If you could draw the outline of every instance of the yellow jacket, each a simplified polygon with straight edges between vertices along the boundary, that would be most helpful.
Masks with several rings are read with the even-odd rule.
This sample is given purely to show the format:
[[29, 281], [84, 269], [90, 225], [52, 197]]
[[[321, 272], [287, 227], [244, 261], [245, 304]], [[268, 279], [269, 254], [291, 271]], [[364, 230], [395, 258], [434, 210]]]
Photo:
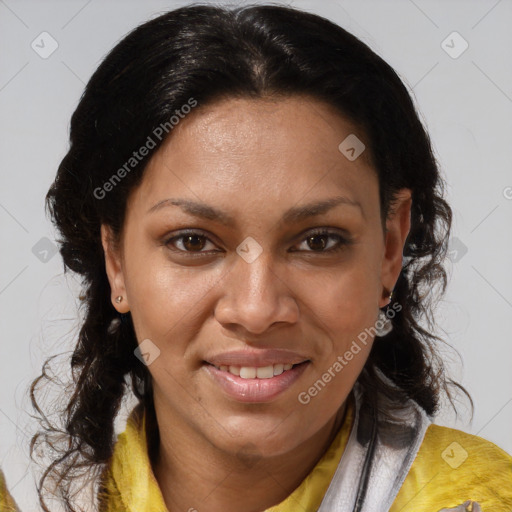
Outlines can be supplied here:
[[18, 509], [14, 501], [8, 492], [6, 486], [5, 482], [4, 475], [0, 469], [0, 512], [18, 512]]
[[[428, 428], [418, 453], [389, 512], [437, 512], [473, 501], [479, 504], [483, 512], [512, 512], [512, 457], [494, 444], [479, 437], [467, 434], [461, 431], [431, 424]], [[125, 431], [119, 437], [110, 467], [105, 477], [106, 498], [101, 512], [174, 512], [167, 509], [157, 482], [152, 472], [146, 448], [144, 418], [132, 413]], [[341, 458], [350, 433], [354, 415], [353, 405], [349, 401], [346, 416], [338, 434], [328, 450], [298, 488], [282, 502], [264, 512], [278, 512], [317, 511]], [[467, 510], [479, 510], [476, 506], [469, 504]]]
[[[457, 507], [469, 501], [476, 501], [484, 512], [512, 512], [512, 457], [489, 441], [457, 430], [430, 424], [427, 430], [419, 451], [389, 512], [436, 512]], [[135, 413], [129, 417], [125, 431], [118, 438], [110, 466], [104, 477], [106, 493], [100, 507], [101, 512], [174, 512], [167, 509], [151, 468], [146, 447], [144, 417]], [[296, 490], [282, 502], [264, 512], [296, 512], [300, 510], [313, 512], [318, 509], [341, 458], [350, 433], [354, 416], [353, 405], [349, 401], [344, 422], [329, 449]], [[18, 512], [16, 505], [7, 492], [3, 475], [0, 470], [0, 512]], [[466, 510], [478, 510], [470, 505]]]

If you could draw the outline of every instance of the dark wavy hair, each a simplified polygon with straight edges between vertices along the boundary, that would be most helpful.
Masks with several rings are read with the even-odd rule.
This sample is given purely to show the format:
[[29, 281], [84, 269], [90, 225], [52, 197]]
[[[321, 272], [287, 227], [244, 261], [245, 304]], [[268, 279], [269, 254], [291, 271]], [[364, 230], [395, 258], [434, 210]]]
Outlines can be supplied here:
[[90, 79], [70, 122], [70, 145], [47, 195], [47, 208], [60, 235], [59, 243], [65, 269], [79, 274], [83, 281], [82, 305], [84, 317], [71, 360], [72, 385], [56, 421], [49, 421], [37, 399], [42, 384], [52, 380], [48, 360], [31, 389], [32, 401], [41, 420], [41, 429], [32, 440], [32, 449], [39, 445], [50, 446], [52, 455], [39, 484], [40, 502], [47, 512], [45, 481], [54, 482], [53, 495], [71, 511], [76, 510], [77, 479], [87, 476], [93, 481], [108, 464], [116, 440], [114, 426], [123, 398], [133, 393], [150, 418], [154, 418], [150, 375], [146, 367], [132, 354], [138, 343], [129, 313], [120, 318], [111, 303], [99, 226], [108, 224], [117, 238], [123, 227], [127, 197], [142, 180], [149, 153], [112, 188], [104, 201], [96, 193], [149, 137], [192, 97], [202, 106], [223, 98], [275, 98], [299, 95], [322, 101], [356, 126], [368, 143], [366, 151], [378, 176], [382, 225], [392, 207], [395, 193], [404, 186], [412, 190], [411, 228], [403, 252], [404, 264], [392, 296], [403, 308], [392, 320], [394, 329], [388, 336], [376, 339], [359, 381], [370, 397], [378, 388], [400, 403], [406, 397], [415, 400], [430, 416], [437, 411], [443, 393], [453, 402], [450, 388], [458, 385], [446, 377], [437, 346], [444, 341], [434, 333], [433, 300], [444, 293], [448, 279], [443, 266], [452, 219], [451, 209], [443, 198], [444, 187], [429, 138], [407, 90], [395, 71], [358, 38], [322, 17], [283, 6], [264, 5], [229, 8], [194, 4], [162, 14], [134, 29], [111, 50]]

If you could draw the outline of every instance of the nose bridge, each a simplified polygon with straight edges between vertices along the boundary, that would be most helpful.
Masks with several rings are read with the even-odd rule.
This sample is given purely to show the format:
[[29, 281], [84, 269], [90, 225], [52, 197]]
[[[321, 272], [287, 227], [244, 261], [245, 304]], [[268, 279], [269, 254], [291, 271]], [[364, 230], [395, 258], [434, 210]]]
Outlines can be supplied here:
[[237, 294], [240, 293], [245, 300], [249, 303], [253, 300], [258, 301], [266, 299], [273, 299], [276, 291], [275, 281], [277, 278], [273, 268], [272, 255], [266, 250], [253, 261], [248, 262], [242, 258], [237, 263], [235, 284]]
[[[242, 253], [234, 262], [223, 292], [216, 309], [216, 317], [219, 322], [227, 324], [237, 324], [254, 333], [263, 332], [275, 322], [296, 322], [298, 315], [298, 311], [296, 303], [289, 289], [276, 274], [273, 257], [270, 251], [263, 251], [254, 258], [244, 258]], [[243, 243], [239, 249], [243, 249]]]
[[249, 309], [253, 308], [257, 310], [262, 314], [274, 307], [277, 299], [276, 295], [280, 287], [275, 285], [277, 278], [273, 268], [272, 256], [269, 251], [263, 251], [256, 258], [248, 260], [240, 257], [236, 263], [232, 273], [232, 280], [231, 285], [234, 297], [238, 305]]

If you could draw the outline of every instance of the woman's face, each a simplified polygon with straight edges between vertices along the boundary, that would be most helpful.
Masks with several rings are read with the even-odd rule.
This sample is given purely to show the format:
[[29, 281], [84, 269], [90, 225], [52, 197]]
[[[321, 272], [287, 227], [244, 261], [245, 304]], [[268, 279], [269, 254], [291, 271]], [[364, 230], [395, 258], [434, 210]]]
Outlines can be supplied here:
[[[357, 130], [327, 106], [311, 98], [292, 97], [278, 100], [230, 99], [195, 109], [174, 128], [172, 135], [151, 159], [141, 183], [129, 198], [119, 252], [108, 241], [108, 228], [102, 230], [113, 304], [121, 312], [130, 311], [153, 380], [157, 415], [178, 429], [193, 431], [219, 449], [233, 454], [249, 445], [262, 456], [284, 454], [318, 433], [335, 415], [345, 401], [368, 357], [379, 308], [385, 305], [401, 269], [403, 245], [409, 229], [410, 191], [402, 190], [394, 215], [387, 220], [387, 236], [383, 233], [380, 216], [378, 178], [367, 162], [364, 153], [351, 162], [337, 146]], [[119, 305], [114, 300], [119, 294], [125, 298]]]

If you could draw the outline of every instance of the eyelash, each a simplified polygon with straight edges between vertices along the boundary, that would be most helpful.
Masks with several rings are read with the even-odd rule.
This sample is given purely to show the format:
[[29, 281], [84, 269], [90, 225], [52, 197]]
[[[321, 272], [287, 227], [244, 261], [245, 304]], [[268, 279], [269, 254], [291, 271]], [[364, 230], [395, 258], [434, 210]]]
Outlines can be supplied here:
[[[352, 243], [351, 239], [338, 233], [338, 232], [324, 228], [317, 228], [308, 231], [305, 237], [301, 239], [301, 243], [306, 241], [308, 238], [318, 236], [327, 236], [331, 238], [336, 238], [338, 241], [337, 245], [333, 248], [322, 250], [321, 251], [307, 250], [304, 252], [315, 254], [325, 254], [334, 253], [340, 251], [345, 247]], [[175, 252], [179, 252], [192, 255], [211, 254], [220, 251], [189, 251], [170, 247], [174, 241], [182, 239], [188, 236], [196, 236], [210, 241], [207, 236], [200, 231], [190, 230], [185, 230], [167, 239], [164, 243], [169, 249]], [[294, 252], [301, 252], [300, 251], [292, 251]]]

